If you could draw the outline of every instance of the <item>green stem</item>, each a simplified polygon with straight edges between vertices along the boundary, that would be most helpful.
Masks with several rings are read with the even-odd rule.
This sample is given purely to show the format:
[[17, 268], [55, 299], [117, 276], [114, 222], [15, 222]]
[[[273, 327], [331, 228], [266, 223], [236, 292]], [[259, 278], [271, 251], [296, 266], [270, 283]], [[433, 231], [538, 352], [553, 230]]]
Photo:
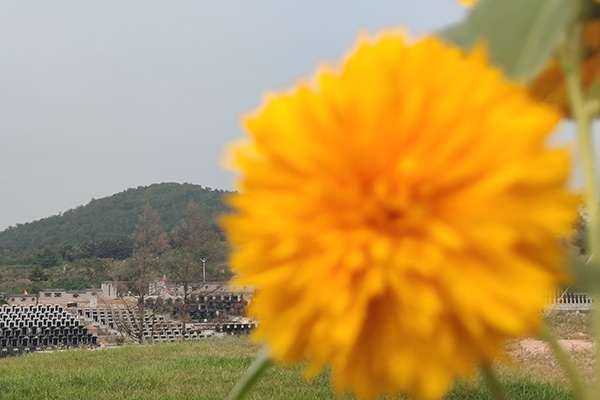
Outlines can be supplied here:
[[547, 342], [561, 366], [564, 372], [571, 384], [575, 397], [579, 400], [584, 400], [588, 399], [588, 395], [587, 388], [577, 369], [566, 352], [559, 344], [554, 335], [550, 331], [545, 323], [541, 327], [539, 334], [541, 339]]
[[236, 384], [228, 396], [228, 400], [240, 400], [245, 396], [258, 381], [263, 374], [271, 364], [271, 362], [268, 351], [263, 350], [255, 359], [244, 375]]
[[483, 377], [491, 393], [493, 398], [497, 400], [507, 400], [506, 395], [499, 380], [490, 365], [486, 363], [481, 365], [480, 369]]
[[[560, 48], [559, 55], [564, 73], [567, 92], [573, 117], [577, 125], [578, 150], [581, 157], [585, 183], [585, 203], [588, 215], [587, 240], [588, 251], [592, 258], [598, 257], [600, 253], [600, 214], [598, 194], [598, 186], [594, 156], [594, 149], [591, 131], [592, 116], [589, 111], [582, 86], [582, 70], [583, 56], [582, 52], [583, 40], [583, 29], [582, 22], [578, 22], [570, 29], [565, 45]], [[595, 305], [593, 309], [595, 337], [597, 344], [600, 337], [600, 288], [594, 288], [594, 301]], [[596, 366], [596, 390], [593, 392], [600, 396], [600, 367]], [[600, 346], [596, 345], [596, 363], [600, 358]]]
[[585, 201], [588, 214], [588, 229], [587, 242], [589, 253], [594, 254], [594, 250], [600, 242], [600, 238], [598, 185], [596, 177], [593, 144], [591, 133], [591, 125], [592, 117], [589, 112], [581, 83], [582, 79], [582, 26], [578, 24], [572, 30], [566, 43], [560, 50], [559, 54], [565, 77], [565, 82], [571, 108], [572, 115], [577, 125], [577, 138], [582, 164], [585, 182]]

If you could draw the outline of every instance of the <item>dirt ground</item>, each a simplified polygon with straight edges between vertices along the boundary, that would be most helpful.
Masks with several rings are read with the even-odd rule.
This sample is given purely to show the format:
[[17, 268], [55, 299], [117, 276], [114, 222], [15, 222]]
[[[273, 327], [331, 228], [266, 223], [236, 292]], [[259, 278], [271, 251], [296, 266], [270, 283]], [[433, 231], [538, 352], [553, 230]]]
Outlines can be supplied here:
[[[559, 343], [569, 354], [585, 380], [591, 381], [594, 375], [594, 347], [591, 323], [591, 318], [588, 313], [574, 312], [554, 312], [547, 317], [547, 324], [553, 332]], [[508, 345], [508, 359], [500, 368], [504, 373], [511, 374], [517, 373], [529, 376], [536, 380], [551, 381], [565, 379], [561, 367], [546, 343], [534, 337], [510, 341]]]

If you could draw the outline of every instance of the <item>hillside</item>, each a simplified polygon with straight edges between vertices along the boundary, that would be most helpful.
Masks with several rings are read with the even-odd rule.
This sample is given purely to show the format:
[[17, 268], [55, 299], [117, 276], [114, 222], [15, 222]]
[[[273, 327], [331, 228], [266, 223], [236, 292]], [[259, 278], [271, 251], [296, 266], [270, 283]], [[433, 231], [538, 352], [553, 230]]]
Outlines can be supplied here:
[[73, 245], [80, 245], [131, 236], [134, 231], [142, 206], [147, 202], [159, 213], [165, 230], [169, 231], [179, 223], [190, 200], [200, 204], [207, 217], [214, 222], [218, 215], [227, 211], [222, 199], [228, 192], [186, 183], [162, 183], [132, 188], [105, 198], [93, 199], [86, 205], [69, 210], [61, 214], [8, 228], [0, 233], [0, 251], [23, 251], [40, 249], [46, 246]]

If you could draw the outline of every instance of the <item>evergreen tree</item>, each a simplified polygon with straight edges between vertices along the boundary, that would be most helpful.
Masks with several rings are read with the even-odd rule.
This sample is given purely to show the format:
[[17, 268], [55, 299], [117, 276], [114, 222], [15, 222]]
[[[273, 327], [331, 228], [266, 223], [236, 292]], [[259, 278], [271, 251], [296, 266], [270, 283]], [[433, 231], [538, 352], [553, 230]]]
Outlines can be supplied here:
[[37, 283], [48, 280], [48, 277], [40, 267], [41, 266], [35, 266], [35, 267], [29, 275], [28, 278], [33, 282]]
[[145, 303], [146, 299], [149, 294], [149, 288], [152, 280], [156, 279], [162, 263], [162, 256], [169, 248], [168, 239], [163, 229], [160, 216], [147, 202], [142, 209], [142, 213], [139, 217], [134, 236], [134, 241], [133, 256], [130, 262], [122, 264], [130, 267], [135, 279], [129, 286], [131, 290], [131, 295], [137, 299], [137, 325], [133, 331], [139, 344], [144, 341], [143, 331], [147, 328], [145, 319], [146, 315]]
[[59, 264], [59, 255], [53, 249], [48, 246], [46, 246], [42, 251], [37, 254], [37, 258], [36, 263], [42, 268], [46, 269], [55, 266]]
[[190, 284], [195, 281], [205, 280], [204, 268], [206, 260], [211, 257], [211, 250], [215, 247], [215, 243], [217, 239], [216, 233], [212, 230], [205, 214], [199, 205], [191, 199], [188, 205], [183, 218], [179, 227], [173, 231], [172, 235], [175, 248], [171, 255], [168, 265], [168, 271], [173, 274], [183, 286], [184, 292], [184, 303], [188, 303]]

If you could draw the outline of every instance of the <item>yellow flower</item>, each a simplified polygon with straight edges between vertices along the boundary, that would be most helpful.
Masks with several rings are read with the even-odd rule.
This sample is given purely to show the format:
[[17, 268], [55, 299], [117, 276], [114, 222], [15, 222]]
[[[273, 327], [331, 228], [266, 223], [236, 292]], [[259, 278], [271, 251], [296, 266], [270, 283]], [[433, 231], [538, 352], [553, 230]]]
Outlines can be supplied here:
[[549, 291], [564, 277], [557, 237], [569, 231], [575, 214], [576, 200], [564, 190], [570, 167], [566, 151], [547, 149], [544, 142], [560, 117], [552, 108], [532, 102], [522, 88], [506, 82], [499, 72], [490, 67], [481, 49], [468, 56], [432, 37], [408, 45], [400, 32], [388, 32], [373, 42], [363, 38], [340, 70], [321, 68], [312, 82], [303, 83], [287, 94], [270, 94], [261, 110], [244, 121], [251, 138], [231, 149], [231, 162], [242, 174], [238, 193], [229, 200], [235, 212], [223, 220], [234, 249], [231, 262], [240, 283], [254, 284], [258, 291], [250, 306], [250, 314], [261, 321], [254, 338], [268, 343], [273, 358], [286, 363], [309, 359], [308, 376], [330, 363], [334, 384], [338, 392], [350, 391], [362, 398], [372, 398], [379, 394], [405, 392], [419, 398], [434, 399], [444, 395], [454, 377], [470, 377], [474, 363], [489, 362], [499, 353], [505, 338], [534, 332]]

